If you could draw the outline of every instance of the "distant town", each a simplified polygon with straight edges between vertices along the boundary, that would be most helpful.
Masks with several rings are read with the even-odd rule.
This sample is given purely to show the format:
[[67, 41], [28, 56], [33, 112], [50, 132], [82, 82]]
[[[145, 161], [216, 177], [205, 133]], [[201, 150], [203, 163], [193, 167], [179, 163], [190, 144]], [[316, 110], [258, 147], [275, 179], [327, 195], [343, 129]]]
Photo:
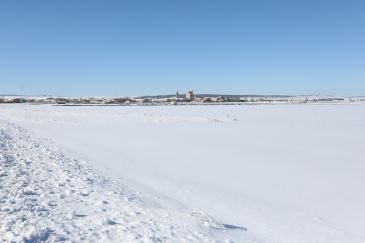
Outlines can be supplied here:
[[334, 96], [312, 95], [291, 96], [283, 95], [230, 95], [208, 94], [195, 94], [193, 90], [190, 90], [185, 93], [181, 93], [177, 91], [175, 95], [162, 95], [150, 96], [128, 97], [81, 97], [77, 98], [54, 96], [34, 96], [4, 95], [0, 95], [0, 104], [28, 103], [35, 104], [70, 105], [177, 105], [210, 104], [254, 104], [297, 103], [365, 103], [365, 97], [344, 97]]

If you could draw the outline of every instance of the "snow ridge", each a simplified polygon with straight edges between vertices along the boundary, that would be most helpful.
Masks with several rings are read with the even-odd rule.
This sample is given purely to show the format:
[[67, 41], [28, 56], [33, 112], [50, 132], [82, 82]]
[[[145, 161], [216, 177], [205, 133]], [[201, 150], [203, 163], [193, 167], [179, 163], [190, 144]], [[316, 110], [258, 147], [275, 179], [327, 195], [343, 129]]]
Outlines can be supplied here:
[[41, 140], [33, 137], [31, 133], [14, 124], [0, 120], [0, 242], [37, 242], [74, 241], [101, 242], [106, 241], [131, 242], [210, 242], [218, 240], [226, 240], [221, 233], [214, 233], [216, 227], [208, 227], [202, 223], [202, 218], [207, 217], [203, 214], [197, 217], [196, 213], [191, 213], [145, 205], [138, 196], [119, 183], [95, 171], [84, 161], [68, 157], [61, 148], [46, 140]]

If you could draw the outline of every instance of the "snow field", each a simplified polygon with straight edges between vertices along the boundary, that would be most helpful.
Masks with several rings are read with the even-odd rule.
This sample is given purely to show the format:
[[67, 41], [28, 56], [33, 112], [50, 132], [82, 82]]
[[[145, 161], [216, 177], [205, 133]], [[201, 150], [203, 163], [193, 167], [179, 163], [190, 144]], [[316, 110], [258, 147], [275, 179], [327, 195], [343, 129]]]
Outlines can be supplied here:
[[[45, 203], [49, 212], [67, 215], [80, 224], [72, 223], [81, 229], [68, 224], [70, 233], [63, 233], [62, 219], [48, 229], [40, 226], [44, 219], [35, 219], [39, 227], [30, 234], [9, 229], [0, 236], [16, 232], [18, 239], [45, 232], [51, 242], [59, 234], [70, 239], [85, 239], [89, 241], [106, 241], [121, 239], [128, 241], [211, 241], [305, 243], [358, 243], [365, 242], [364, 228], [365, 198], [363, 191], [365, 167], [364, 158], [365, 106], [360, 104], [346, 105], [178, 106], [71, 107], [40, 105], [0, 105], [0, 117], [5, 137], [11, 137], [13, 142], [5, 142], [2, 148], [4, 167], [14, 157], [19, 167], [28, 156], [32, 164], [28, 167], [35, 171], [53, 170], [59, 174], [54, 179], [58, 194], [74, 195], [72, 202], [77, 202], [64, 207], [52, 207]], [[48, 193], [41, 201], [39, 196], [15, 193], [15, 187], [7, 186], [2, 188], [2, 196], [13, 193], [19, 198], [35, 198], [37, 206], [55, 196]], [[12, 144], [34, 144], [29, 139], [40, 145], [26, 153], [24, 149], [14, 148], [10, 154], [4, 150]], [[68, 188], [63, 177], [83, 178], [88, 169], [92, 183], [85, 179]], [[102, 230], [89, 231], [98, 221], [108, 233], [101, 234]], [[52, 164], [62, 164], [61, 168], [72, 168], [64, 175]], [[49, 159], [50, 150], [60, 155], [60, 159]], [[131, 211], [130, 217], [115, 218], [121, 211], [125, 214]], [[0, 206], [12, 207], [7, 198]], [[119, 228], [122, 224], [130, 229], [124, 232]], [[40, 178], [29, 176], [38, 182], [30, 185], [37, 186]], [[109, 207], [108, 211], [98, 213], [103, 207]], [[141, 223], [152, 217], [153, 222]], [[85, 207], [79, 200], [90, 203]], [[105, 194], [110, 198], [98, 200]], [[9, 166], [2, 170], [9, 174]], [[44, 164], [44, 168], [39, 165], [41, 160]], [[151, 233], [157, 238], [149, 238]]]

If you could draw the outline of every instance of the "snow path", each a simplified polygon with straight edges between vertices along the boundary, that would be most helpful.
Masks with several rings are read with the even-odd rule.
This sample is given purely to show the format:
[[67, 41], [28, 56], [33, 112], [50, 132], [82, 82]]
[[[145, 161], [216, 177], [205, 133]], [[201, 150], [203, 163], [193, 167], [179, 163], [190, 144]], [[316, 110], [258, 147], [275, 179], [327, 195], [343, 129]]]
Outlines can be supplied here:
[[[62, 148], [57, 146], [46, 140], [41, 140], [33, 137], [31, 133], [16, 125], [0, 120], [0, 242], [19, 241], [28, 242], [51, 241], [82, 241], [155, 242], [211, 242], [217, 240], [226, 240], [226, 232], [230, 225], [223, 225], [203, 213], [191, 211], [183, 212], [147, 205], [135, 194], [119, 183], [97, 172], [85, 162], [66, 156]], [[240, 233], [248, 233], [241, 228]]]

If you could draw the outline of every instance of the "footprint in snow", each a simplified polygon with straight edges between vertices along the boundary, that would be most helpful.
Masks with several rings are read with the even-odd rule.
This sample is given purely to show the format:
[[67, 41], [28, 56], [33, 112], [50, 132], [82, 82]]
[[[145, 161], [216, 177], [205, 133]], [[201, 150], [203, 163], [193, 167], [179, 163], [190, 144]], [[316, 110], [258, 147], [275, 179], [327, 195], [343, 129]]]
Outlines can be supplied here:
[[37, 195], [34, 191], [28, 190], [26, 190], [22, 192], [23, 195], [28, 196]]
[[47, 203], [49, 204], [48, 205], [52, 207], [57, 206], [57, 203], [53, 201], [51, 201]]
[[80, 192], [80, 195], [85, 196], [89, 196], [89, 191], [84, 191]]
[[73, 216], [78, 218], [87, 217], [88, 215], [84, 213], [80, 212], [75, 212], [74, 211]]
[[114, 225], [118, 224], [118, 223], [110, 219], [107, 219], [106, 222], [106, 224], [110, 225]]

